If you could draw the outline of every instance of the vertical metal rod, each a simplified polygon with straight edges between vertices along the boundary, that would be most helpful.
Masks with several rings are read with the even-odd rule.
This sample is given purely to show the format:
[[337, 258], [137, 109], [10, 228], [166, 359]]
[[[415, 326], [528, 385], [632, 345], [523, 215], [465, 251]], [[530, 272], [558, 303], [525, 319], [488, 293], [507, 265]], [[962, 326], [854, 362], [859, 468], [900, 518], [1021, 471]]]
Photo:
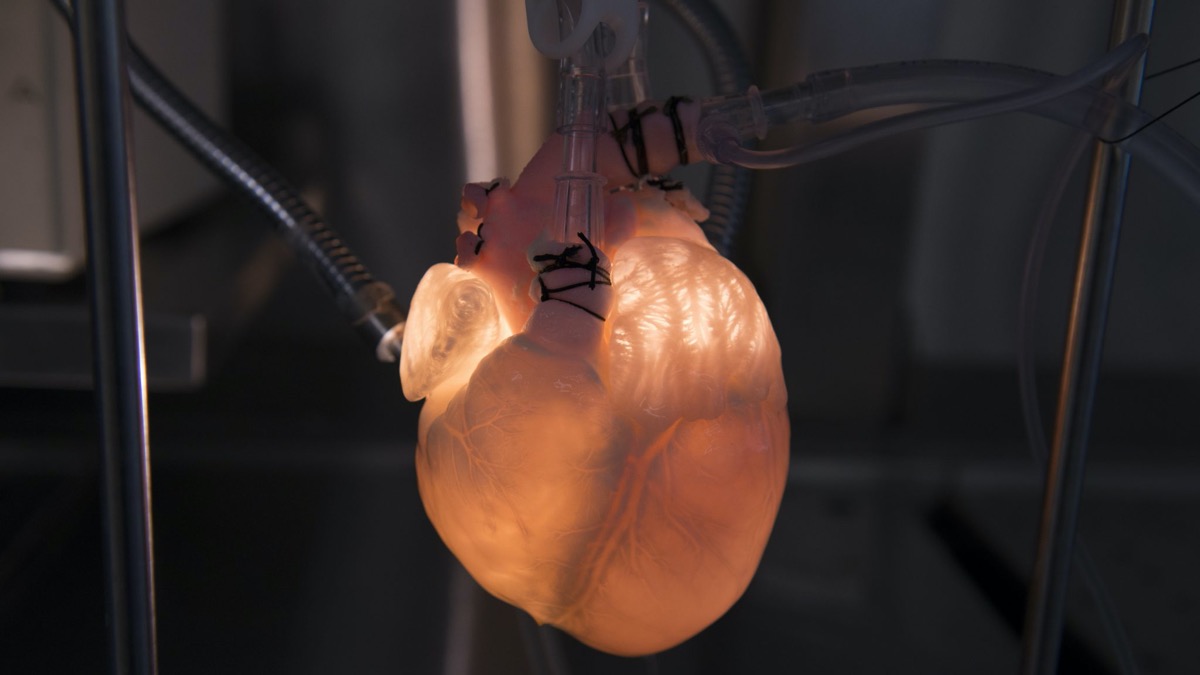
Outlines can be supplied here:
[[106, 581], [106, 607], [110, 646], [110, 672], [144, 675], [157, 673], [155, 610], [149, 459], [147, 441], [143, 321], [129, 125], [130, 102], [125, 60], [127, 46], [122, 0], [75, 0], [75, 52], [88, 239], [88, 277], [92, 308], [94, 372], [101, 428], [101, 491]]
[[[1051, 675], [1057, 671], [1069, 576], [1084, 481], [1087, 448], [1117, 256], [1129, 168], [1129, 155], [1098, 140], [1095, 144], [1064, 353], [1054, 437], [1047, 472], [1036, 558], [1029, 591], [1024, 631], [1021, 672], [1026, 675]], [[1155, 0], [1116, 0], [1109, 40], [1111, 49], [1136, 33], [1149, 33]], [[1139, 102], [1145, 62], [1143, 58], [1119, 90], [1126, 100]]]

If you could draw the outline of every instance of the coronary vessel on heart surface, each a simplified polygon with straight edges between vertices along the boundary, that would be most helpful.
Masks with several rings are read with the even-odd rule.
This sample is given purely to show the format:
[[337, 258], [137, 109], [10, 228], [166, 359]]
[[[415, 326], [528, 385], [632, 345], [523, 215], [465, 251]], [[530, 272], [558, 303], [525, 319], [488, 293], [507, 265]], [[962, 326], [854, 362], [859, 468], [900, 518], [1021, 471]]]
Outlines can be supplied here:
[[[560, 135], [552, 136], [511, 186], [504, 180], [464, 187], [456, 263], [434, 265], [419, 285], [412, 301], [401, 359], [402, 384], [409, 400], [426, 399], [420, 421], [417, 467], [422, 502], [442, 538], [476, 580], [490, 592], [597, 648], [622, 655], [646, 654], [674, 646], [715, 621], [743, 593], [757, 566], [778, 510], [787, 472], [789, 430], [779, 348], [765, 309], [747, 277], [709, 245], [695, 221], [706, 212], [681, 185], [635, 177], [624, 159], [637, 152], [606, 133], [595, 140], [596, 170], [603, 180], [604, 241], [595, 243], [580, 231], [571, 241], [556, 240], [554, 218]], [[673, 126], [693, 127], [697, 110], [684, 104], [670, 107], [674, 120], [659, 105], [639, 107], [645, 169], [657, 176], [678, 160]]]

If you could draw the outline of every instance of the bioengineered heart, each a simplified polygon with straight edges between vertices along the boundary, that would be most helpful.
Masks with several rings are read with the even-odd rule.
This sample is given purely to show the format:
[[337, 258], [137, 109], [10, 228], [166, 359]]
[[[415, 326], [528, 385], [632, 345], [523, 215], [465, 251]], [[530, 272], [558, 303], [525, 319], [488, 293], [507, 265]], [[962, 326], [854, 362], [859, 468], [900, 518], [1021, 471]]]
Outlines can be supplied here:
[[[409, 400], [427, 399], [421, 413], [417, 459], [418, 482], [425, 509], [443, 540], [477, 581], [491, 593], [598, 649], [625, 656], [651, 653], [677, 645], [715, 621], [743, 594], [759, 562], [779, 506], [787, 473], [789, 429], [779, 347], [765, 309], [746, 276], [709, 246], [696, 223], [706, 212], [680, 185], [635, 178], [617, 140], [608, 135], [596, 142], [599, 172], [608, 178], [605, 239], [598, 245], [579, 232], [569, 242], [550, 239], [559, 137], [549, 139], [513, 186], [503, 180], [464, 187], [456, 263], [431, 267], [413, 297], [401, 361], [402, 385]], [[642, 163], [664, 174], [675, 151], [670, 121], [647, 118]]]

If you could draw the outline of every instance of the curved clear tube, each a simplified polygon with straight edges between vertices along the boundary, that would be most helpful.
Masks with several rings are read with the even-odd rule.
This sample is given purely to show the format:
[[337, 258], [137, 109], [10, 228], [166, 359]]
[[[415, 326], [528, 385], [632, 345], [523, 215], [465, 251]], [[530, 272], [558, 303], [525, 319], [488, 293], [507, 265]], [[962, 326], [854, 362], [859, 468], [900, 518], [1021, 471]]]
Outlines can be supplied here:
[[[777, 168], [828, 157], [854, 147], [898, 133], [1016, 111], [1053, 100], [1084, 87], [1106, 76], [1119, 72], [1130, 65], [1144, 53], [1147, 43], [1146, 35], [1139, 35], [1129, 40], [1100, 59], [1067, 76], [1048, 78], [1040, 84], [1012, 92], [892, 117], [822, 141], [780, 150], [756, 151], [735, 147], [737, 142], [727, 139], [714, 149], [719, 159], [740, 164], [744, 161], [756, 163], [758, 168]], [[850, 77], [849, 71], [839, 71], [847, 86], [837, 87], [826, 93], [814, 93], [814, 102], [821, 106], [811, 113], [822, 120], [841, 116], [840, 111], [857, 107], [864, 84]], [[773, 99], [774, 91], [762, 95], [761, 118], [768, 126], [788, 117], [789, 101]], [[819, 73], [813, 77], [816, 92], [836, 82], [837, 73]], [[881, 87], [883, 100], [890, 101], [891, 91]]]
[[[1041, 71], [999, 64], [963, 61], [926, 61], [891, 64], [817, 73], [790, 87], [707, 102], [698, 128], [698, 145], [707, 160], [756, 168], [780, 168], [826, 157], [892, 134], [1016, 110], [1033, 113], [1086, 131], [1101, 139], [1121, 139], [1137, 131], [1154, 119], [1150, 114], [1086, 83], [1096, 79], [1092, 66], [1064, 79]], [[863, 110], [895, 105], [965, 103], [914, 113], [867, 124], [829, 139], [778, 151], [753, 151], [740, 147], [739, 139], [764, 135], [767, 127], [802, 119], [816, 124]], [[1115, 144], [1147, 163], [1200, 205], [1200, 150], [1161, 122]], [[1096, 64], [1124, 62], [1116, 50]]]

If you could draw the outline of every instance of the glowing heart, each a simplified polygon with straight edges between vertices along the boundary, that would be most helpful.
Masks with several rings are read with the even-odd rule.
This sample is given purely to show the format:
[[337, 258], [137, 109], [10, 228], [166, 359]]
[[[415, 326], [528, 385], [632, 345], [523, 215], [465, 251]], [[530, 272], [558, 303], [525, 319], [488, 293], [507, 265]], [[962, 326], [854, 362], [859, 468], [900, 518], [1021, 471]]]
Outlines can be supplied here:
[[[421, 414], [417, 463], [420, 492], [429, 516], [446, 544], [482, 586], [543, 622], [556, 625], [596, 648], [626, 656], [673, 647], [722, 615], [743, 592], [757, 567], [781, 499], [788, 459], [788, 429], [779, 348], [764, 308], [744, 274], [709, 247], [693, 218], [704, 210], [682, 190], [641, 189], [613, 191], [607, 199], [608, 229], [602, 248], [582, 237], [572, 242], [545, 241], [541, 235], [552, 212], [554, 160], [560, 142], [552, 138], [511, 188], [505, 181], [465, 187], [456, 265], [438, 264], [427, 273], [413, 298], [401, 362], [402, 385], [409, 400], [427, 399]], [[621, 167], [617, 145], [610, 138], [601, 149], [601, 164], [612, 185], [633, 180]]]

